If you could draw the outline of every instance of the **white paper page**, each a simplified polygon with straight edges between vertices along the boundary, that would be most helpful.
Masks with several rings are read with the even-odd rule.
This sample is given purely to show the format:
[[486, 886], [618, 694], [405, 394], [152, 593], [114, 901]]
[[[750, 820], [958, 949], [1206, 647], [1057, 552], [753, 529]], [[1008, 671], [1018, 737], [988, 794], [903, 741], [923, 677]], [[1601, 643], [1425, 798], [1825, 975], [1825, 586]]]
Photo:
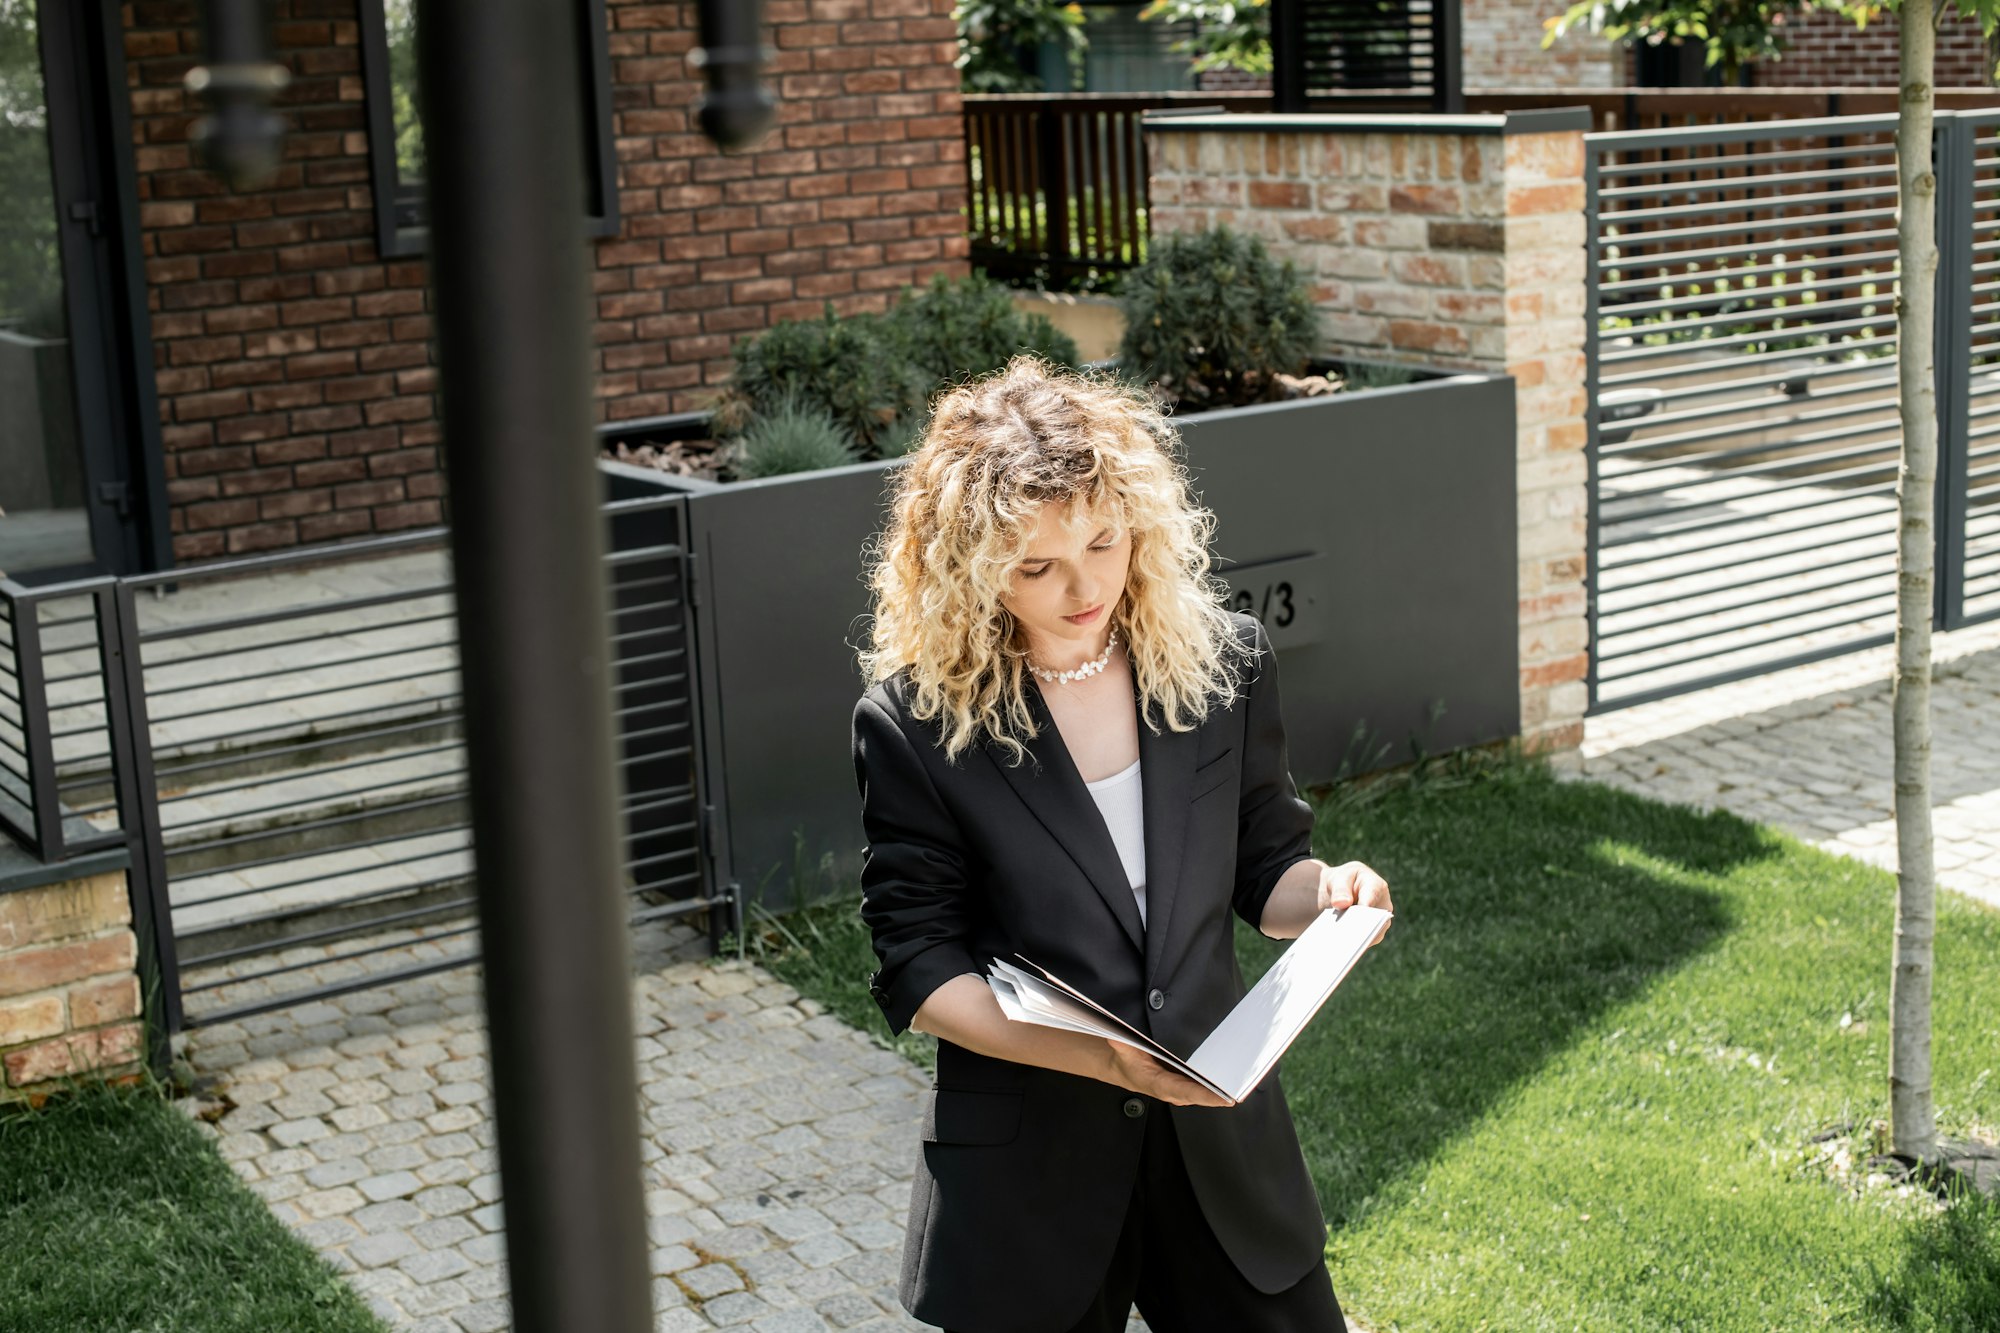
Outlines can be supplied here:
[[1322, 911], [1194, 1052], [1187, 1063], [1239, 1102], [1252, 1090], [1348, 972], [1390, 913], [1357, 904], [1339, 911]]
[[1096, 1021], [1093, 1016], [1073, 1020], [1055, 1012], [1040, 1012], [1025, 1005], [1004, 979], [988, 976], [988, 981], [1008, 1019], [1057, 1029], [1071, 1031], [1118, 1042], [1153, 1055], [1158, 1054], [1124, 1034]]
[[1228, 1095], [1167, 1049], [1099, 1014], [1067, 993], [996, 958], [987, 979], [1008, 1018], [1064, 1030], [1074, 1031], [1118, 1042], [1148, 1054], [1222, 1096]]
[[1010, 981], [1000, 977], [988, 975], [987, 979], [1004, 1013], [1010, 1020], [1030, 1023], [1097, 1036], [1105, 1035], [1097, 1025], [1031, 1009], [1024, 1004]]
[[1166, 1047], [1144, 1033], [1132, 1028], [1077, 990], [1062, 982], [1044, 969], [1039, 977], [996, 958], [991, 965], [1011, 978], [1024, 1005], [1031, 1008], [1040, 1003], [1094, 1025], [1084, 1030], [1145, 1052], [1168, 1067], [1205, 1086], [1220, 1096], [1230, 1096], [1227, 1092]]

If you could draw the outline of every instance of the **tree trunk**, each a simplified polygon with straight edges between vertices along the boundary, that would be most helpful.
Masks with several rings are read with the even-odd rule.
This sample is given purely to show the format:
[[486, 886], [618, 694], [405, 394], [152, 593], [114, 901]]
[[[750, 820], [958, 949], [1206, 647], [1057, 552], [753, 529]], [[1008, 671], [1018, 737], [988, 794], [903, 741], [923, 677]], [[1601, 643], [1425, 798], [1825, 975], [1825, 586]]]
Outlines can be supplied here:
[[1892, 1147], [1900, 1154], [1929, 1159], [1937, 1150], [1930, 1057], [1935, 889], [1931, 803], [1930, 661], [1933, 608], [1934, 512], [1938, 432], [1935, 363], [1936, 211], [1937, 185], [1933, 164], [1934, 56], [1933, 0], [1905, 0], [1899, 13], [1900, 99], [1897, 139], [1899, 191], [1899, 387], [1902, 445], [1898, 487], [1899, 525], [1896, 669], [1893, 685], [1894, 803], [1898, 858], [1898, 886], [1890, 999], [1890, 1096]]

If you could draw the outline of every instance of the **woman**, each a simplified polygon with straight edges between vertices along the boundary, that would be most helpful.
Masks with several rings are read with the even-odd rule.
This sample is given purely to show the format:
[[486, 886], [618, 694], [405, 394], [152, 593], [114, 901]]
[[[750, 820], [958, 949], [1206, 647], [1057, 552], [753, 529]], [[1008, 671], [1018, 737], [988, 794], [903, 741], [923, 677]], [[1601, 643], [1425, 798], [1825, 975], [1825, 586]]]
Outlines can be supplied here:
[[999, 375], [950, 390], [936, 405], [921, 448], [901, 467], [891, 519], [872, 555], [873, 636], [860, 661], [871, 686], [853, 711], [853, 743], [866, 837], [862, 913], [881, 964], [869, 983], [893, 1033], [912, 1028], [938, 1037], [936, 1087], [927, 1095], [903, 1254], [899, 1296], [915, 1317], [963, 1333], [1123, 1330], [1134, 1301], [1156, 1333], [1337, 1333], [1344, 1325], [1323, 1260], [1325, 1226], [1275, 1071], [1237, 1105], [1121, 1043], [1007, 1020], [982, 977], [989, 958], [1025, 955], [1180, 1053], [1191, 1052], [1245, 992], [1232, 947], [1231, 910], [1274, 938], [1295, 938], [1319, 911], [1359, 901], [1389, 909], [1387, 885], [1358, 862], [1332, 868], [1310, 857], [1311, 815], [1287, 769], [1274, 657], [1260, 622], [1223, 609], [1206, 553], [1214, 516], [1191, 501], [1169, 422], [1141, 391], [1018, 357]]

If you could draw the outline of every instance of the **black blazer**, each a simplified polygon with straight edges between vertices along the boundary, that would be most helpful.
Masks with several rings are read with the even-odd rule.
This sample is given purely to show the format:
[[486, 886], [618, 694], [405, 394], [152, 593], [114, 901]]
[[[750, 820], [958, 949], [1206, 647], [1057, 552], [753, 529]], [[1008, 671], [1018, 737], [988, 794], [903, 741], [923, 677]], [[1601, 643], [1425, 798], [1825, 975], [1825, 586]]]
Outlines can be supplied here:
[[[1246, 992], [1232, 946], [1231, 910], [1255, 926], [1283, 871], [1310, 854], [1311, 809], [1298, 797], [1287, 764], [1274, 658], [1262, 623], [1235, 612], [1237, 634], [1260, 650], [1245, 693], [1186, 733], [1139, 725], [1148, 915], [1144, 928], [1114, 843], [1032, 679], [1028, 696], [1041, 730], [1019, 768], [988, 740], [946, 764], [938, 724], [910, 718], [906, 671], [874, 685], [855, 706], [851, 733], [866, 836], [862, 913], [881, 964], [869, 983], [893, 1033], [901, 1032], [936, 986], [1017, 951], [1055, 972], [1175, 1051], [1188, 1055]], [[1107, 1269], [1139, 1165], [1145, 1116], [1172, 1113], [1188, 1173], [1208, 1223], [1247, 1281], [1266, 1293], [1286, 1289], [1323, 1260], [1325, 1226], [1275, 1069], [1235, 1108], [1174, 1107], [1148, 1096], [1131, 1115], [1132, 1093], [1103, 1081], [991, 1057], [939, 1040], [936, 1081], [925, 1100], [902, 1262], [899, 1297], [917, 1319], [971, 1333], [1017, 1333], [1066, 1327], [1079, 1316]]]

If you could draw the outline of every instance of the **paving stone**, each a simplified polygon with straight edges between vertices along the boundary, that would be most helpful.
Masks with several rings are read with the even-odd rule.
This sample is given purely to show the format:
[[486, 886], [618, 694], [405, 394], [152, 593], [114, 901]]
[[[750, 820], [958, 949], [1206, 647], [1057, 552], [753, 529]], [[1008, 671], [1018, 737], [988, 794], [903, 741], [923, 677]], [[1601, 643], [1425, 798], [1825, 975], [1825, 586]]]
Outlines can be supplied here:
[[760, 1317], [776, 1313], [776, 1308], [756, 1293], [735, 1291], [703, 1303], [702, 1312], [718, 1327], [729, 1327], [748, 1323]]
[[832, 1221], [816, 1209], [807, 1207], [768, 1212], [760, 1220], [760, 1224], [782, 1240], [796, 1242], [813, 1235], [829, 1231], [833, 1226]]
[[437, 1217], [464, 1212], [478, 1206], [478, 1202], [470, 1192], [456, 1185], [447, 1185], [425, 1190], [413, 1196], [411, 1201], [429, 1216]]
[[339, 1247], [360, 1238], [363, 1233], [346, 1217], [340, 1216], [313, 1221], [302, 1224], [295, 1228], [295, 1234], [318, 1250], [337, 1252]]
[[770, 1248], [771, 1237], [759, 1228], [752, 1226], [732, 1226], [711, 1231], [702, 1236], [700, 1244], [707, 1252], [726, 1259], [735, 1259]]
[[657, 1312], [654, 1325], [655, 1333], [712, 1333], [714, 1325], [700, 1315], [687, 1308], [675, 1308]]
[[419, 1318], [418, 1328], [428, 1322], [434, 1327], [457, 1333], [457, 1324], [436, 1317], [470, 1303], [473, 1298], [461, 1283], [448, 1279], [416, 1287], [399, 1298], [399, 1303], [406, 1313]]
[[815, 1307], [817, 1312], [835, 1329], [849, 1329], [881, 1314], [880, 1308], [871, 1300], [856, 1292], [848, 1291], [826, 1298]]
[[374, 1234], [393, 1229], [411, 1226], [426, 1220], [422, 1212], [407, 1200], [391, 1200], [360, 1208], [351, 1215], [353, 1221], [365, 1231]]
[[415, 1174], [428, 1186], [458, 1186], [460, 1182], [472, 1181], [478, 1174], [478, 1169], [468, 1157], [451, 1157], [428, 1163], [417, 1169]]
[[351, 1187], [341, 1186], [331, 1189], [310, 1191], [299, 1195], [295, 1202], [301, 1212], [315, 1219], [349, 1215], [364, 1205], [365, 1201], [362, 1195]]
[[393, 1144], [368, 1151], [362, 1159], [373, 1171], [383, 1174], [400, 1171], [406, 1172], [429, 1162], [429, 1156], [422, 1148], [414, 1144]]
[[409, 1171], [398, 1171], [371, 1177], [360, 1181], [357, 1187], [372, 1203], [378, 1203], [391, 1199], [407, 1197], [422, 1188], [421, 1182]]
[[460, 1329], [467, 1333], [500, 1333], [511, 1326], [511, 1308], [505, 1299], [496, 1298], [477, 1302], [452, 1314]]
[[505, 1236], [496, 1232], [482, 1235], [464, 1241], [457, 1248], [476, 1264], [497, 1265], [505, 1260]]
[[353, 1184], [369, 1174], [363, 1163], [353, 1158], [347, 1158], [325, 1163], [315, 1161], [304, 1173], [305, 1181], [316, 1189], [325, 1189], [337, 1186]]
[[449, 1107], [472, 1104], [485, 1099], [488, 1095], [486, 1087], [482, 1084], [465, 1082], [443, 1084], [433, 1090], [431, 1095], [442, 1105]]
[[328, 1137], [332, 1132], [323, 1121], [315, 1117], [287, 1120], [273, 1125], [266, 1131], [273, 1141], [284, 1147], [293, 1147]]
[[347, 1254], [361, 1265], [372, 1268], [393, 1264], [411, 1255], [421, 1252], [421, 1248], [408, 1233], [400, 1230], [388, 1230], [353, 1241], [347, 1246]]
[[754, 1320], [751, 1326], [755, 1333], [829, 1333], [830, 1325], [814, 1311], [802, 1309], [793, 1309]]
[[477, 1299], [503, 1297], [507, 1294], [503, 1253], [497, 1249], [490, 1253], [483, 1252], [475, 1253], [469, 1246], [460, 1246], [460, 1252], [477, 1265], [457, 1280]]
[[857, 1247], [833, 1232], [828, 1231], [811, 1236], [793, 1246], [789, 1252], [809, 1267], [821, 1267], [841, 1261], [856, 1253]]
[[724, 1263], [709, 1263], [678, 1272], [679, 1282], [695, 1296], [707, 1300], [726, 1292], [743, 1290], [745, 1285], [742, 1275]]
[[480, 1236], [482, 1232], [480, 1228], [462, 1216], [448, 1216], [433, 1219], [410, 1228], [410, 1234], [427, 1249], [436, 1249], [456, 1246]]
[[452, 1248], [418, 1252], [400, 1261], [398, 1266], [419, 1283], [426, 1284], [457, 1276], [474, 1266], [470, 1260]]
[[655, 1276], [675, 1273], [701, 1265], [704, 1261], [683, 1245], [654, 1246], [649, 1252], [649, 1272]]

